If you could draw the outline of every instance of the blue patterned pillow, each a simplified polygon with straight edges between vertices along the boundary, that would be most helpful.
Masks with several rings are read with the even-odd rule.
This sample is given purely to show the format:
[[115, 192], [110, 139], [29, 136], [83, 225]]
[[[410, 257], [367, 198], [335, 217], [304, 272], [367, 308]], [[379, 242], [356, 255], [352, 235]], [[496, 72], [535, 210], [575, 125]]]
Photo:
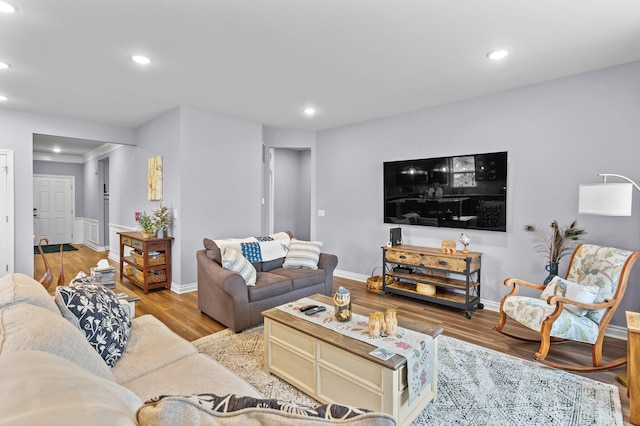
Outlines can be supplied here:
[[57, 287], [55, 301], [63, 316], [83, 331], [89, 343], [101, 356], [109, 366], [113, 367], [123, 354], [126, 346], [131, 328], [131, 320], [113, 292], [109, 288], [99, 285], [81, 285], [73, 287]]

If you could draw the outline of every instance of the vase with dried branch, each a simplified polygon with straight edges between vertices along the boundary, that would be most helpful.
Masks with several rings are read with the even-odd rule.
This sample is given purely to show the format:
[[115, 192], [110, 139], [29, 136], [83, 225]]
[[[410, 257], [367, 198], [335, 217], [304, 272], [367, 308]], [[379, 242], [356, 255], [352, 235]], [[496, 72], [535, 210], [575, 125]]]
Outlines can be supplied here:
[[544, 282], [545, 285], [549, 283], [554, 276], [558, 274], [558, 266], [561, 259], [572, 252], [580, 238], [587, 233], [584, 229], [577, 228], [577, 221], [573, 221], [569, 226], [564, 227], [560, 227], [557, 221], [553, 220], [550, 225], [551, 231], [550, 235], [539, 229], [534, 225], [525, 225], [524, 230], [535, 234], [535, 242], [537, 250], [545, 255], [548, 259], [548, 263], [545, 268], [549, 273]]

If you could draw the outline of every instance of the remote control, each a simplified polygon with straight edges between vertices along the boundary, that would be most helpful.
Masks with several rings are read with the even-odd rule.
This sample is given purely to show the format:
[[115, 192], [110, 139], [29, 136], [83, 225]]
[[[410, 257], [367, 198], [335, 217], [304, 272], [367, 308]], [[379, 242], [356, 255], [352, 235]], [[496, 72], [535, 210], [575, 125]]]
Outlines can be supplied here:
[[313, 309], [306, 311], [305, 314], [309, 316], [313, 315], [317, 313], [322, 312], [326, 310], [326, 307], [322, 306], [320, 306]]
[[309, 304], [310, 305], [305, 305], [300, 308], [300, 312], [305, 312], [314, 308], [317, 308], [318, 306], [319, 305], [315, 305]]

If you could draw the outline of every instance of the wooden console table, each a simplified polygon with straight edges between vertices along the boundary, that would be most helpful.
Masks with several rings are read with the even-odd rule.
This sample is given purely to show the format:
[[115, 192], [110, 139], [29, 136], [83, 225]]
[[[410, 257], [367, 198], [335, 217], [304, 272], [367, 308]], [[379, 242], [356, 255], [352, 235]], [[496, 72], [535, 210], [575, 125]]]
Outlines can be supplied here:
[[[442, 249], [407, 245], [397, 245], [399, 246], [383, 247], [383, 296], [386, 292], [398, 294], [412, 298], [457, 308], [464, 309], [466, 317], [470, 319], [474, 311], [484, 307], [480, 300], [480, 281], [481, 259], [482, 253], [476, 252], [445, 254]], [[421, 284], [427, 284], [435, 287], [435, 292], [430, 294], [421, 293], [417, 287]], [[390, 284], [386, 283], [386, 276], [394, 277], [394, 282]]]
[[[143, 290], [145, 294], [151, 289], [166, 288], [170, 288], [171, 278], [171, 242], [174, 237], [157, 238], [153, 237], [149, 238], [143, 238], [141, 232], [119, 232], [120, 238], [120, 277], [128, 279]], [[129, 256], [125, 256], [124, 251], [124, 247], [130, 247], [135, 250]]]

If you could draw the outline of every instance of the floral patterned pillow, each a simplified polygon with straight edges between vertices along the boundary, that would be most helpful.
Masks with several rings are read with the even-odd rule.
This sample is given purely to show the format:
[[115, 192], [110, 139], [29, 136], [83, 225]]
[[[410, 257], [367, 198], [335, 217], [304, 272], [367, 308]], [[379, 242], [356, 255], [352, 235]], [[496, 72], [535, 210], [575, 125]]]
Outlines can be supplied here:
[[88, 341], [110, 367], [113, 367], [123, 354], [126, 346], [131, 328], [131, 321], [127, 313], [111, 290], [101, 285], [90, 285], [86, 284], [73, 287], [57, 287], [55, 301], [63, 316], [83, 331]]

